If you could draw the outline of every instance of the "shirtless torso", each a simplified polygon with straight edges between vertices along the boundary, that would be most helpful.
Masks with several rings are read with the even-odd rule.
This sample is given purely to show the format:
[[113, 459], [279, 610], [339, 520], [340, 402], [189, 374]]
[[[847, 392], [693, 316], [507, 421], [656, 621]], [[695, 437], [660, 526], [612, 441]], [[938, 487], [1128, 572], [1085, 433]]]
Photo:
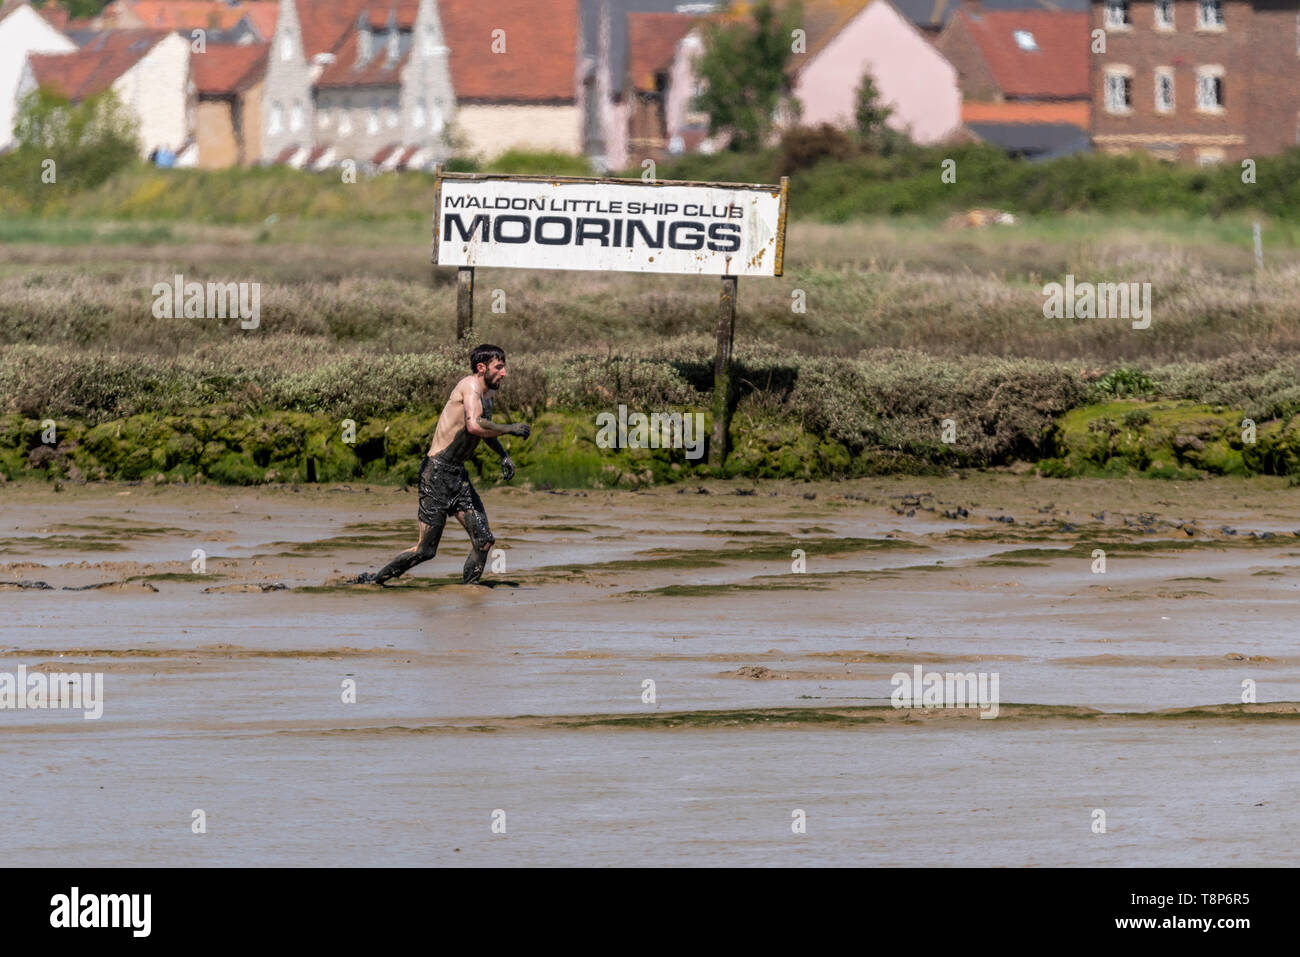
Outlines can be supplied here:
[[484, 387], [482, 378], [476, 375], [470, 375], [461, 380], [452, 391], [437, 421], [428, 456], [435, 456], [452, 465], [462, 465], [472, 456], [479, 443], [481, 437], [470, 432], [471, 411], [476, 413], [471, 417], [475, 422], [480, 418], [490, 419], [492, 408], [492, 391]]

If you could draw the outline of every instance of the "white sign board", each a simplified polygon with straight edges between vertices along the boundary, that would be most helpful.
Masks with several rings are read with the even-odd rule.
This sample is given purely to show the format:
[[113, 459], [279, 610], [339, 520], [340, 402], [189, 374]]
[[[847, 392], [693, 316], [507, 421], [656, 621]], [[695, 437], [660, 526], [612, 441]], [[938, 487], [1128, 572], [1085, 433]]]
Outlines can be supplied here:
[[785, 186], [659, 182], [579, 178], [443, 174], [439, 177], [434, 222], [433, 262], [442, 266], [625, 271], [730, 276], [778, 276], [782, 274], [785, 216]]

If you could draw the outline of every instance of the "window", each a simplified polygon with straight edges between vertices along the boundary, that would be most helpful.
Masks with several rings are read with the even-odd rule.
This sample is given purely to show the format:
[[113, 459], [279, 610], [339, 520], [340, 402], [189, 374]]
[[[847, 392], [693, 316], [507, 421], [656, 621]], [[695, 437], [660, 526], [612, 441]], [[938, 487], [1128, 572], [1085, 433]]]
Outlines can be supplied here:
[[351, 114], [352, 102], [350, 97], [345, 97], [343, 100], [339, 118], [338, 129], [339, 136], [346, 136], [351, 134], [352, 130]]
[[379, 103], [378, 99], [372, 99], [370, 105], [368, 112], [367, 125], [367, 133], [374, 134], [378, 132], [380, 127], [379, 118]]
[[329, 127], [331, 119], [329, 109], [326, 107], [321, 107], [318, 111], [318, 125], [320, 129], [326, 129]]
[[1175, 29], [1174, 14], [1174, 0], [1155, 0], [1154, 8], [1155, 12], [1154, 25], [1157, 30], [1171, 30]]
[[281, 35], [280, 48], [280, 56], [283, 61], [289, 61], [293, 59], [294, 53], [294, 46], [292, 33], [287, 30]]
[[1216, 113], [1224, 111], [1223, 71], [1221, 67], [1210, 66], [1197, 68], [1196, 97], [1197, 111]]
[[413, 110], [412, 115], [411, 124], [414, 129], [423, 129], [426, 118], [426, 107], [424, 98], [419, 98]]
[[267, 131], [268, 135], [274, 135], [281, 132], [283, 123], [283, 110], [282, 106], [278, 101], [272, 104]]
[[399, 119], [398, 103], [394, 102], [388, 105], [385, 110], [385, 122], [387, 127], [394, 128], [398, 125]]
[[1224, 27], [1224, 20], [1222, 4], [1222, 0], [1198, 0], [1198, 19], [1197, 26], [1201, 29], [1219, 29]]
[[1105, 24], [1108, 29], [1125, 29], [1131, 26], [1130, 5], [1129, 0], [1106, 0], [1105, 15]]
[[1029, 52], [1038, 51], [1039, 48], [1031, 31], [1023, 30], [1017, 30], [1013, 32], [1013, 38], [1019, 48], [1023, 51]]
[[1107, 111], [1113, 113], [1125, 113], [1130, 112], [1131, 108], [1132, 77], [1129, 73], [1112, 68], [1106, 74], [1105, 98]]
[[1196, 152], [1196, 159], [1198, 166], [1205, 167], [1216, 165], [1223, 162], [1225, 157], [1222, 149], [1198, 149]]
[[290, 119], [289, 126], [291, 131], [296, 132], [302, 129], [304, 121], [303, 109], [301, 101], [296, 101], [293, 105], [290, 114]]
[[1173, 113], [1175, 108], [1174, 99], [1174, 81], [1172, 69], [1167, 67], [1160, 67], [1155, 69], [1155, 112], [1160, 113]]
[[442, 110], [439, 105], [435, 105], [432, 110], [430, 116], [430, 126], [431, 132], [435, 135], [440, 135], [443, 131], [445, 123]]

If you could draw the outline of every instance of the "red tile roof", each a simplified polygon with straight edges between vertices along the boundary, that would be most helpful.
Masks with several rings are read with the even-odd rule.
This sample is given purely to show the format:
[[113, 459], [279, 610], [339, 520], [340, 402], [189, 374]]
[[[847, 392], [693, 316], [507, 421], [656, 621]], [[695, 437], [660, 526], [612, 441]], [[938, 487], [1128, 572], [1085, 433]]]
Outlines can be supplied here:
[[79, 101], [104, 91], [137, 63], [159, 42], [172, 34], [167, 31], [143, 30], [122, 30], [103, 33], [76, 51], [64, 54], [33, 54], [28, 57], [37, 84], [72, 101]]
[[335, 51], [351, 28], [355, 26], [363, 8], [367, 6], [366, 0], [296, 0], [297, 14], [302, 36], [304, 57], [310, 61], [316, 54]]
[[242, 5], [242, 11], [251, 21], [263, 39], [268, 41], [273, 37], [278, 17], [278, 3], [273, 0], [257, 0], [257, 2], [249, 2]]
[[[538, 102], [572, 101], [576, 98], [579, 8], [577, 0], [439, 0], [438, 9], [450, 54], [451, 80], [458, 100]], [[505, 30], [506, 53], [492, 53], [493, 30]]]
[[655, 74], [669, 65], [676, 50], [677, 45], [693, 26], [697, 18], [687, 14], [669, 13], [642, 13], [632, 12], [627, 14], [629, 59], [628, 64], [629, 78], [635, 90], [655, 91]]
[[374, 0], [363, 7], [369, 15], [368, 22], [373, 30], [381, 30], [387, 27], [390, 15], [395, 15], [395, 24], [400, 29], [413, 29], [418, 12], [418, 0]]
[[242, 18], [243, 12], [239, 7], [234, 7], [218, 0], [138, 0], [126, 8], [139, 18], [145, 28], [174, 30], [199, 28], [206, 29], [230, 29]]
[[225, 95], [240, 92], [261, 78], [265, 70], [269, 43], [239, 45], [208, 45], [205, 53], [191, 53], [192, 76], [199, 95]]
[[335, 52], [335, 61], [324, 68], [316, 82], [319, 87], [378, 86], [395, 86], [400, 84], [402, 70], [409, 56], [409, 50], [390, 62], [384, 33], [373, 34], [371, 57], [360, 69], [356, 69], [360, 30], [351, 30]]
[[[979, 49], [1003, 94], [1008, 97], [1079, 98], [1089, 97], [1089, 14], [1037, 10], [1015, 11], [985, 11], [977, 15], [961, 9], [957, 14]], [[1022, 50], [1015, 40], [1015, 31], [1026, 31], [1032, 34], [1037, 50]]]

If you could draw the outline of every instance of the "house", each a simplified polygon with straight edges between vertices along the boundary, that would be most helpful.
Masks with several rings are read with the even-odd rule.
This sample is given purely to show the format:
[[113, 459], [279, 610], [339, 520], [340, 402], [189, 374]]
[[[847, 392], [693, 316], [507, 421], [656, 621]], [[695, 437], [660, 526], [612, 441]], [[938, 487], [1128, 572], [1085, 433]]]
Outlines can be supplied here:
[[194, 118], [194, 88], [190, 74], [190, 42], [170, 31], [116, 30], [103, 33], [74, 52], [29, 55], [20, 86], [20, 95], [38, 87], [48, 89], [76, 103], [111, 88], [136, 121], [142, 156], [146, 158], [158, 149], [181, 153], [189, 140]]
[[963, 98], [962, 119], [967, 129], [978, 138], [1020, 157], [1047, 158], [1087, 149], [1090, 107], [1088, 14], [1039, 10], [992, 10], [967, 7], [953, 13], [934, 45], [956, 66]]
[[261, 157], [262, 99], [269, 44], [208, 44], [203, 52], [192, 52], [191, 67], [197, 98], [195, 136], [197, 147], [196, 166], [211, 169], [251, 165]]
[[0, 77], [0, 153], [14, 146], [13, 128], [21, 96], [19, 90], [25, 63], [29, 54], [73, 52], [77, 47], [25, 0], [4, 0], [0, 5]]
[[268, 63], [263, 108], [262, 161], [316, 168], [347, 159], [376, 170], [431, 165], [457, 153], [485, 160], [513, 148], [579, 153], [583, 139], [578, 84], [578, 0], [282, 0]]
[[[674, 14], [682, 18], [713, 14], [727, 5], [721, 2], [687, 2], [683, 0], [581, 0], [580, 15], [581, 58], [578, 67], [579, 98], [583, 108], [581, 150], [599, 170], [623, 169], [645, 157], [632, 156], [629, 136], [634, 122], [642, 139], [646, 123], [658, 122], [645, 115], [646, 108], [655, 109], [652, 104], [639, 103], [649, 91], [634, 89], [637, 78], [631, 71], [644, 74], [644, 65], [631, 65], [632, 51], [643, 42], [630, 43], [629, 31], [638, 23], [641, 29], [653, 21], [635, 19], [640, 14]], [[670, 68], [689, 75], [689, 63], [701, 50], [699, 34], [685, 42], [700, 49], [688, 49], [686, 59], [674, 59]], [[676, 88], [683, 108], [678, 111], [684, 115], [694, 81], [683, 78]], [[661, 72], [668, 68], [664, 62], [657, 62], [651, 69]], [[658, 53], [644, 55], [658, 61]], [[661, 24], [684, 21], [662, 20]]]
[[448, 153], [447, 126], [455, 107], [439, 5], [432, 0], [282, 0], [268, 61], [262, 108], [261, 161], [323, 166], [326, 160], [351, 160], [362, 166], [390, 146], [417, 147], [436, 161]]
[[451, 81], [456, 100], [456, 133], [461, 154], [490, 159], [510, 149], [549, 151], [578, 155], [584, 150], [584, 108], [580, 79], [582, 39], [578, 0], [438, 0], [450, 53]]
[[849, 126], [854, 122], [856, 92], [864, 72], [872, 75], [881, 104], [893, 109], [886, 125], [909, 135], [916, 143], [929, 144], [948, 140], [961, 126], [961, 99], [956, 68], [889, 0], [804, 0], [802, 17], [806, 48], [791, 59], [791, 87], [803, 124]]
[[1300, 142], [1300, 22], [1296, 3], [1271, 0], [1098, 0], [1092, 4], [1091, 27], [1103, 31], [1106, 49], [1091, 58], [1092, 134], [1094, 149], [1106, 152], [1146, 151], [1160, 158], [1205, 165], [1273, 155]]
[[708, 150], [708, 115], [692, 110], [692, 101], [699, 89], [693, 62], [704, 52], [698, 16], [680, 13], [634, 12], [628, 14], [628, 41], [627, 74], [623, 87], [627, 94], [628, 116], [627, 147], [631, 161], [646, 158], [660, 160], [666, 156], [694, 151], [704, 144]]

